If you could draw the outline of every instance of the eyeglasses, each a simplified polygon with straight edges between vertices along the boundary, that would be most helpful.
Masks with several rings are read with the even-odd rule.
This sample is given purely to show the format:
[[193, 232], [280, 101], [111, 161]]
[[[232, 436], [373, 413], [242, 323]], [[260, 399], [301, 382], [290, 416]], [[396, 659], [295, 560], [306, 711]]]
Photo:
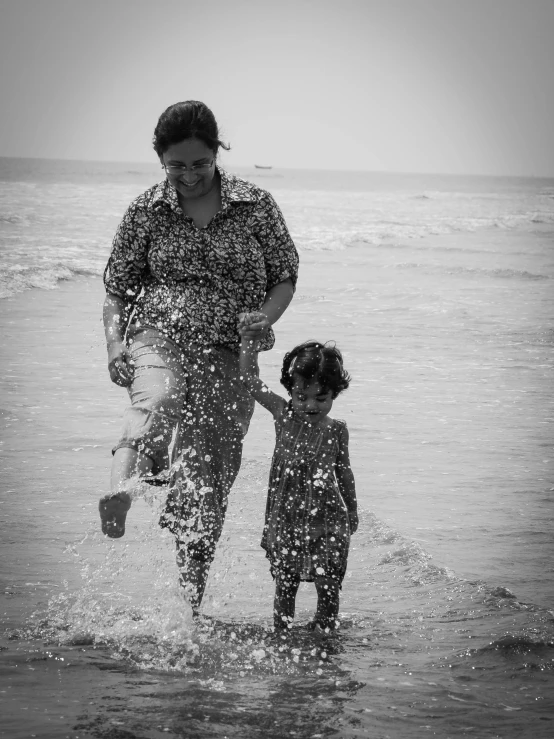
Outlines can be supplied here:
[[163, 164], [162, 166], [165, 170], [167, 174], [174, 175], [180, 175], [189, 172], [200, 173], [200, 174], [208, 172], [211, 168], [214, 163], [214, 158], [209, 163], [205, 163], [193, 165], [191, 167], [187, 167], [183, 165], [169, 165]]

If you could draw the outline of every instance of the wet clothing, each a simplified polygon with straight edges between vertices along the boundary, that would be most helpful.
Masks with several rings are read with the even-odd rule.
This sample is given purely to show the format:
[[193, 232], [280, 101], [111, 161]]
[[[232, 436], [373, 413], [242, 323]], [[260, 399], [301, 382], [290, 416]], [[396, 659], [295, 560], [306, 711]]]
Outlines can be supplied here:
[[261, 544], [271, 564], [271, 571], [274, 578], [278, 573], [299, 575], [301, 580], [313, 581], [315, 576], [330, 577], [341, 583], [345, 575], [350, 538], [348, 510], [337, 483], [335, 469], [341, 445], [341, 437], [347, 428], [345, 422], [327, 418], [328, 423], [313, 425], [296, 418], [290, 405], [276, 421], [276, 446], [271, 467], [264, 530]]
[[[117, 231], [104, 277], [105, 290], [126, 302], [131, 322], [141, 328], [155, 328], [181, 345], [192, 344], [203, 347], [222, 346], [239, 352], [240, 339], [236, 327], [238, 313], [259, 311], [269, 289], [289, 278], [296, 285], [298, 266], [298, 255], [280, 210], [271, 195], [257, 186], [217, 168], [216, 176], [220, 176], [222, 208], [204, 229], [199, 229], [180, 207], [176, 191], [167, 180], [150, 188], [131, 203]], [[275, 341], [271, 329], [260, 344], [260, 350], [270, 349]]]
[[207, 561], [212, 560], [223, 525], [229, 491], [240, 468], [243, 438], [247, 431], [254, 408], [254, 403], [240, 380], [238, 355], [225, 348], [202, 349], [180, 346], [158, 331], [147, 329], [130, 334], [128, 341], [135, 368], [133, 381], [128, 390], [132, 405], [125, 411], [122, 436], [116, 448], [130, 447], [153, 459], [153, 475], [169, 467], [168, 448], [173, 440], [172, 468], [169, 498], [160, 523], [175, 534], [181, 548], [185, 547], [191, 556]]
[[[123, 433], [116, 448], [130, 447], [152, 458], [155, 476], [172, 464], [168, 504], [160, 522], [175, 534], [179, 549], [198, 559], [211, 560], [222, 529], [229, 492], [240, 466], [243, 439], [255, 405], [239, 379], [240, 338], [237, 329], [238, 313], [261, 310], [267, 290], [288, 279], [296, 285], [299, 258], [281, 213], [270, 193], [217, 167], [216, 176], [220, 178], [222, 207], [202, 230], [180, 208], [176, 191], [167, 180], [150, 188], [131, 203], [117, 231], [104, 276], [106, 290], [126, 303], [127, 339], [135, 365], [135, 376], [129, 391], [132, 406], [125, 412]], [[275, 339], [271, 330], [260, 343], [260, 351], [272, 348]], [[167, 455], [174, 433], [172, 459]]]

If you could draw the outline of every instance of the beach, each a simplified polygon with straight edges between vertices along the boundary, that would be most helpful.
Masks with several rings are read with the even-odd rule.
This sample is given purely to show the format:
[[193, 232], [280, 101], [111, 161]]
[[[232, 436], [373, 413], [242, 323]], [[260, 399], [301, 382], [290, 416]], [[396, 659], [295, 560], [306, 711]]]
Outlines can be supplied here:
[[[98, 498], [107, 492], [111, 451], [118, 438], [127, 393], [109, 382], [101, 317], [103, 268], [114, 229], [126, 203], [139, 192], [150, 171], [67, 169], [46, 175], [41, 169], [23, 175], [12, 162], [3, 193], [1, 351], [2, 439], [0, 704], [3, 718], [0, 736], [10, 737], [364, 737], [550, 737], [554, 715], [553, 414], [554, 182], [408, 177], [322, 177], [280, 171], [254, 180], [274, 192], [299, 247], [302, 269], [294, 302], [276, 327], [276, 347], [261, 357], [261, 375], [276, 392], [283, 353], [303, 340], [337, 341], [353, 383], [335, 403], [332, 416], [347, 420], [361, 515], [341, 596], [341, 628], [335, 637], [322, 640], [305, 630], [316, 603], [313, 585], [301, 586], [293, 635], [283, 642], [271, 633], [273, 585], [260, 541], [274, 433], [270, 416], [257, 407], [245, 444], [241, 472], [231, 494], [227, 520], [206, 591], [202, 626], [195, 624], [177, 586], [173, 542], [157, 525], [164, 489], [145, 489], [130, 510], [125, 538], [109, 541], [99, 533]], [[83, 215], [84, 201], [94, 205]]]

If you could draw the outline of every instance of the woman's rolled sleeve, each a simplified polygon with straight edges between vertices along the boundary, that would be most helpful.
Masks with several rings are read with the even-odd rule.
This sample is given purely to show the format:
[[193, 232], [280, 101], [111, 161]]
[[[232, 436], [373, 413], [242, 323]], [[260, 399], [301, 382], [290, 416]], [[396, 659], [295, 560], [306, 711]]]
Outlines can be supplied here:
[[148, 249], [149, 241], [148, 216], [143, 209], [132, 203], [124, 215], [115, 235], [109, 260], [104, 273], [104, 284], [107, 293], [118, 296], [127, 303], [133, 303], [141, 290], [145, 276], [148, 272]]
[[265, 193], [265, 198], [260, 204], [261, 211], [259, 223], [259, 229], [256, 235], [264, 254], [267, 279], [267, 290], [289, 278], [295, 289], [298, 275], [298, 254], [287, 227], [281, 211], [273, 198], [269, 193]]

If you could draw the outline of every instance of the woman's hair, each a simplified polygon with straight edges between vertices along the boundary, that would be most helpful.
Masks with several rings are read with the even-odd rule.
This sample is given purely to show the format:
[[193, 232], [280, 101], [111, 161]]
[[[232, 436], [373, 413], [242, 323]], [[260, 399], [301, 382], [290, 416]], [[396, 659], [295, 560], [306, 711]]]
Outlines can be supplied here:
[[290, 394], [294, 385], [294, 376], [298, 375], [306, 382], [316, 381], [322, 388], [326, 392], [330, 390], [334, 399], [344, 390], [348, 388], [351, 379], [348, 373], [344, 370], [342, 355], [335, 345], [328, 342], [324, 345], [315, 341], [309, 341], [297, 346], [284, 356], [280, 382]]
[[227, 151], [231, 148], [220, 140], [218, 126], [214, 114], [204, 103], [198, 101], [190, 100], [171, 105], [159, 117], [154, 133], [153, 142], [153, 147], [160, 158], [169, 147], [184, 140], [194, 138], [199, 139], [216, 154], [220, 146]]

